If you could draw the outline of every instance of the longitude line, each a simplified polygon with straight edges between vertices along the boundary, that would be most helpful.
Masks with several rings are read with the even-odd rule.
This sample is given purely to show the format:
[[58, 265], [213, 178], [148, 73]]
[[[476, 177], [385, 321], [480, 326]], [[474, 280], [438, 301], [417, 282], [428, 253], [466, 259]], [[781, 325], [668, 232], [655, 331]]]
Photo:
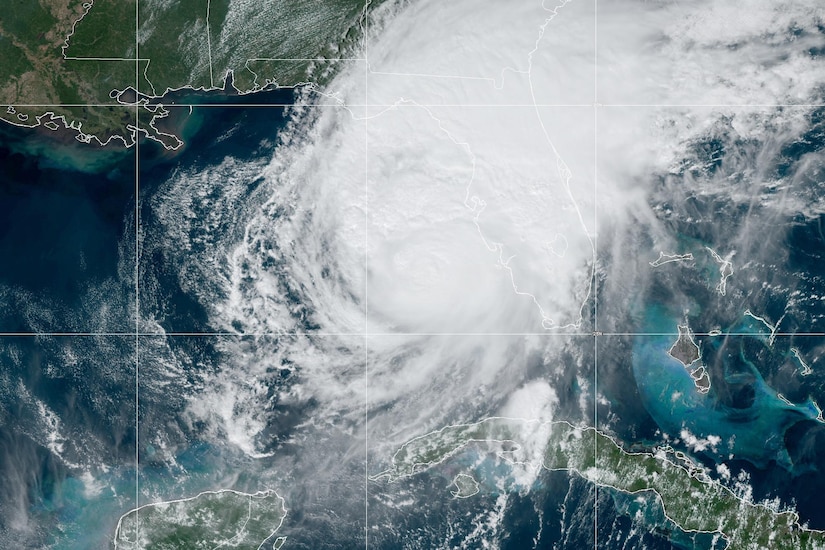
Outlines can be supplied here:
[[[368, 236], [369, 220], [368, 210], [369, 198], [368, 145], [369, 141], [368, 132], [369, 113], [365, 113], [364, 127], [365, 135], [365, 153], [364, 157], [365, 181], [365, 270], [364, 276], [365, 306], [364, 384], [365, 390], [364, 415], [365, 425], [364, 492], [365, 515], [364, 534], [365, 549], [369, 549], [369, 514], [368, 503], [369, 485], [368, 478], [369, 436], [369, 330], [368, 313], [369, 309], [368, 284], [368, 278], [369, 240]], [[368, 86], [369, 78], [368, 44], [369, 38], [369, 10], [370, 0], [365, 0], [364, 11], [364, 35], [363, 42], [365, 66], [365, 91], [364, 102], [366, 106], [369, 102]]]
[[[135, 219], [135, 269], [134, 273], [135, 281], [135, 367], [135, 508], [135, 538], [136, 544], [140, 545], [140, 530], [139, 511], [140, 507], [139, 486], [139, 371], [139, 341], [140, 337], [139, 322], [140, 311], [139, 292], [139, 226], [140, 220], [139, 203], [140, 197], [139, 188], [140, 172], [139, 151], [140, 129], [139, 114], [140, 104], [135, 102], [135, 133], [134, 137], [135, 153], [135, 209], [134, 213]], [[140, 92], [139, 19], [139, 0], [135, 0], [135, 88], [136, 94]]]
[[[594, 104], [593, 108], [594, 118], [594, 274], [594, 368], [594, 397], [593, 401], [594, 433], [594, 467], [598, 468], [598, 440], [597, 436], [598, 424], [598, 298], [599, 291], [598, 284], [598, 111], [599, 107], [598, 100], [598, 0], [594, 0]], [[594, 550], [598, 549], [598, 484], [594, 488]]]

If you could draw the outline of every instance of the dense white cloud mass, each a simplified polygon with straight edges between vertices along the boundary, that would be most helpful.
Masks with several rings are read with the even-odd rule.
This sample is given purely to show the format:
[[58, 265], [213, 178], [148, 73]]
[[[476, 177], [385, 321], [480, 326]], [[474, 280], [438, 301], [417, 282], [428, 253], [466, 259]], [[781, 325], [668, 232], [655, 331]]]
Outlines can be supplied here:
[[[242, 244], [233, 248], [225, 274], [227, 300], [214, 306], [213, 324], [246, 332], [312, 330], [328, 335], [373, 333], [367, 340], [334, 336], [290, 341], [294, 353], [308, 345], [323, 350], [314, 361], [305, 355], [300, 364], [302, 382], [284, 400], [318, 399], [325, 414], [362, 417], [367, 392], [371, 409], [386, 411], [373, 417], [370, 438], [389, 444], [388, 433], [400, 439], [428, 426], [490, 412], [529, 377], [546, 377], [576, 366], [562, 365], [557, 354], [570, 345], [559, 336], [525, 338], [517, 334], [587, 331], [594, 265], [595, 117], [590, 103], [571, 108], [533, 104], [535, 93], [546, 97], [542, 104], [581, 103], [581, 94], [568, 84], [588, 81], [581, 89], [593, 93], [592, 40], [579, 41], [573, 60], [555, 54], [569, 36], [592, 34], [593, 7], [568, 5], [565, 35], [549, 31], [562, 14], [526, 2], [514, 11], [501, 6], [480, 12], [467, 4], [419, 3], [391, 17], [392, 5], [380, 14], [370, 43], [370, 73], [354, 63], [330, 86], [344, 106], [297, 109], [271, 164], [259, 172], [265, 181], [256, 200], [249, 203]], [[194, 415], [214, 418], [239, 446], [252, 452], [266, 414], [249, 407], [266, 393], [248, 381], [264, 373], [255, 366], [272, 353], [265, 348], [215, 381], [214, 392], [222, 397], [220, 407], [193, 406]], [[345, 362], [368, 367], [370, 379], [362, 392], [364, 369], [340, 367], [343, 362], [321, 358], [338, 355], [338, 344], [352, 350]], [[476, 15], [457, 29], [450, 21], [463, 20], [468, 10]], [[581, 361], [587, 351], [573, 350], [573, 361]], [[247, 373], [242, 382], [236, 379], [238, 367]], [[366, 93], [370, 107], [360, 107]], [[562, 73], [568, 85], [555, 80]]]
[[[261, 178], [261, 184], [238, 218], [246, 221], [224, 243], [232, 252], [207, 274], [222, 290], [223, 300], [210, 304], [211, 324], [227, 331], [327, 334], [283, 340], [278, 353], [296, 358], [301, 380], [281, 400], [314, 401], [322, 415], [345, 419], [362, 436], [366, 395], [371, 413], [370, 439], [388, 444], [444, 423], [507, 410], [549, 415], [567, 399], [588, 418], [586, 397], [564, 397], [553, 381], [564, 379], [587, 392], [588, 382], [576, 372], [592, 355], [592, 339], [568, 334], [591, 332], [596, 279], [601, 277], [599, 300], [623, 307], [635, 288], [645, 285], [649, 260], [676, 241], [661, 220], [661, 195], [678, 202], [688, 192], [663, 176], [684, 173], [696, 140], [722, 130], [753, 146], [744, 157], [725, 159], [732, 171], [738, 161], [747, 180], [718, 176], [691, 181], [691, 193], [728, 195], [735, 203], [763, 205], [750, 211], [755, 218], [803, 209], [787, 190], [794, 181], [767, 181], [768, 158], [802, 130], [807, 109], [758, 107], [778, 103], [803, 104], [818, 101], [816, 75], [822, 61], [808, 51], [825, 43], [813, 26], [814, 2], [601, 2], [575, 0], [564, 2], [424, 1], [383, 3], [372, 16], [366, 65], [354, 62], [338, 75], [323, 98], [341, 101], [340, 107], [318, 107], [308, 94], [282, 134], [272, 162], [266, 167], [216, 169], [212, 177]], [[216, 410], [192, 407], [196, 416], [214, 416], [239, 446], [253, 453], [265, 421], [264, 409], [248, 405], [268, 398], [264, 390], [247, 381], [264, 372], [271, 355], [265, 346], [215, 380], [213, 394], [232, 397]], [[734, 226], [729, 242], [747, 250], [752, 234]], [[530, 403], [507, 400], [513, 390]], [[596, 267], [599, 253], [613, 263]], [[548, 409], [534, 401], [546, 395]]]
[[371, 104], [393, 103], [401, 97], [421, 103], [455, 105], [514, 105], [553, 104], [592, 105], [595, 99], [595, 4], [591, 2], [549, 2], [489, 3], [481, 7], [476, 1], [461, 0], [448, 3], [422, 2], [389, 2], [380, 7], [374, 18], [377, 24], [367, 51], [370, 65], [369, 98]]
[[[65, 496], [52, 461], [80, 473], [82, 484], [64, 489], [105, 499], [111, 510], [133, 506], [132, 492], [110, 495], [107, 481], [139, 462], [140, 503], [203, 485], [272, 487], [285, 497], [295, 529], [332, 541], [340, 526], [351, 529], [340, 540], [363, 542], [365, 493], [374, 509], [413, 516], [422, 501], [410, 486], [369, 484], [402, 443], [430, 431], [495, 415], [532, 419], [530, 444], [499, 452], [502, 459], [525, 464], [511, 474], [519, 492], [537, 480], [549, 419], [602, 427], [624, 443], [666, 443], [720, 462], [713, 474], [748, 499], [762, 491], [790, 502], [800, 478], [821, 466], [822, 344], [811, 343], [810, 330], [825, 331], [821, 265], [825, 214], [825, 11], [817, 0], [372, 0], [361, 60], [313, 61], [317, 81], [296, 91], [297, 104], [283, 111], [276, 107], [211, 106], [199, 127], [200, 106], [189, 110], [193, 144], [157, 158], [141, 149], [138, 219], [126, 218], [116, 274], [84, 289], [81, 309], [22, 288], [0, 287], [0, 294], [38, 336], [8, 339], [0, 353], [10, 368], [0, 375], [0, 391], [19, 418], [19, 438], [4, 439], [0, 457], [15, 473], [0, 489], [0, 515], [28, 530], [33, 480], [49, 480], [37, 489], [58, 505]], [[443, 537], [445, 547], [494, 547], [505, 517], [529, 509], [528, 498], [514, 506], [503, 478], [479, 491], [489, 509]], [[562, 546], [576, 549], [578, 528], [593, 521], [585, 481], [577, 479], [561, 488]], [[679, 324], [690, 324], [711, 390], [665, 363]], [[267, 25], [281, 2], [231, 1], [225, 29]], [[213, 59], [241, 66], [256, 47], [253, 39], [238, 49], [227, 33], [212, 37]], [[65, 404], [31, 389], [44, 369], [50, 380], [82, 381], [85, 394], [69, 393]], [[75, 428], [88, 420], [73, 403], [83, 398], [100, 419], [138, 419], [136, 439], [132, 423], [94, 426], [86, 437]], [[100, 320], [89, 334], [48, 336], [54, 326], [86, 327], [84, 316]], [[209, 145], [203, 138], [212, 124], [238, 124]], [[736, 335], [741, 327], [765, 334], [764, 350]], [[326, 52], [347, 57], [358, 28]], [[42, 476], [28, 479], [16, 462], [42, 465]], [[430, 547], [439, 534], [410, 541], [406, 547]], [[553, 488], [533, 503], [541, 519]], [[100, 191], [100, 216], [109, 218], [110, 198]], [[139, 338], [132, 334], [135, 309], [142, 317]], [[155, 178], [176, 162], [178, 169], [163, 182]], [[747, 462], [769, 474], [747, 477]], [[255, 152], [240, 146], [267, 135]], [[81, 254], [83, 277], [97, 277]], [[288, 38], [303, 41], [306, 27]]]
[[607, 104], [659, 105], [761, 105], [814, 103], [812, 94], [820, 84], [818, 77], [822, 61], [809, 54], [811, 48], [822, 48], [825, 38], [815, 27], [821, 20], [821, 7], [815, 2], [764, 2], [752, 0], [734, 0], [727, 2], [605, 2], [599, 4], [599, 102]]
[[[369, 148], [369, 215], [370, 321], [373, 326], [417, 332], [527, 332], [560, 326], [577, 329], [581, 325], [583, 304], [589, 294], [593, 254], [592, 238], [593, 204], [592, 171], [585, 166], [575, 166], [585, 173], [572, 173], [543, 131], [544, 120], [564, 120], [564, 114], [512, 108], [427, 108], [406, 104], [369, 119], [368, 136], [374, 146]], [[584, 139], [582, 156], [592, 158], [592, 145]], [[574, 128], [562, 138], [576, 139]]]
[[[584, 303], [590, 295], [594, 248], [594, 116], [586, 98], [593, 93], [592, 5], [582, 4], [546, 9], [539, 4], [497, 5], [480, 10], [460, 1], [451, 4], [417, 3], [388, 21], [370, 44], [368, 143], [370, 226], [381, 249], [378, 260], [386, 259], [388, 247], [402, 264], [405, 253], [440, 262], [429, 266], [451, 285], [414, 286], [376, 268], [370, 275], [393, 277], [372, 287], [377, 319], [399, 323], [380, 307], [399, 294], [433, 295], [437, 303], [421, 303], [429, 321], [416, 312], [411, 326], [402, 309], [392, 308], [404, 324], [422, 332], [502, 332], [539, 331], [543, 328], [581, 328]], [[388, 238], [394, 226], [402, 226], [404, 239], [392, 241]], [[577, 35], [565, 57], [552, 54]], [[548, 105], [583, 103], [587, 107], [563, 108]], [[406, 202], [406, 195], [417, 195], [416, 202]], [[414, 244], [419, 253], [404, 251]]]

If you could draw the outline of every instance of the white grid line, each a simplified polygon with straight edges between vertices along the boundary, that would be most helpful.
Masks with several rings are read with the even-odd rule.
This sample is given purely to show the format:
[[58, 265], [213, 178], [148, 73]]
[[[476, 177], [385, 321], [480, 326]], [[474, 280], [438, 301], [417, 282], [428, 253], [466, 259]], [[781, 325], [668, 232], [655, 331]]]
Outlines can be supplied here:
[[[503, 103], [476, 104], [472, 103], [400, 103], [384, 104], [378, 103], [370, 104], [345, 103], [339, 102], [329, 103], [302, 104], [301, 108], [336, 107], [389, 109], [393, 108], [531, 108], [594, 108], [594, 103], [538, 103], [534, 104], [520, 103], [511, 104]], [[640, 104], [636, 105], [626, 104], [596, 104], [595, 108], [655, 108], [668, 109], [691, 108], [735, 108], [739, 109], [772, 108], [797, 108], [804, 109], [825, 108], [825, 103], [820, 104]], [[162, 97], [149, 98], [149, 105], [161, 104], [165, 107], [220, 108], [224, 107], [251, 108], [294, 107], [296, 103], [236, 103], [206, 102], [202, 103], [164, 102]], [[115, 102], [110, 103], [66, 104], [24, 104], [12, 102], [0, 102], [1, 106], [13, 106], [17, 108], [88, 108], [135, 107], [135, 104]], [[281, 89], [295, 88], [286, 86]]]
[[[594, 335], [593, 339], [594, 347], [594, 369], [593, 373], [594, 381], [593, 408], [594, 430], [594, 468], [598, 467], [598, 372], [598, 297], [599, 293], [598, 280], [598, 111], [599, 107], [598, 98], [598, 0], [594, 0], [594, 102], [593, 106], [594, 122], [594, 253], [594, 268], [593, 272], [594, 282], [594, 316], [593, 323]], [[594, 550], [598, 549], [598, 484], [594, 484]]]
[[[135, 508], [139, 507], [139, 338], [212, 337], [286, 337], [299, 336], [322, 337], [365, 337], [365, 471], [365, 548], [369, 547], [368, 467], [369, 445], [369, 368], [368, 345], [370, 336], [389, 337], [445, 337], [462, 336], [485, 337], [511, 337], [526, 336], [555, 337], [588, 336], [594, 339], [594, 384], [593, 407], [594, 428], [598, 429], [598, 337], [639, 337], [678, 336], [679, 332], [598, 332], [598, 277], [594, 274], [594, 331], [590, 332], [448, 333], [414, 333], [406, 332], [370, 333], [368, 319], [368, 281], [365, 277], [365, 329], [363, 333], [284, 332], [250, 333], [217, 332], [181, 332], [153, 333], [140, 331], [140, 245], [140, 183], [139, 136], [136, 136], [135, 145], [135, 330], [131, 332], [0, 332], [1, 337], [135, 337]], [[369, 65], [368, 54], [369, 0], [365, 0], [364, 13], [364, 58], [311, 59], [307, 58], [272, 58], [271, 61], [308, 61], [320, 62], [363, 61], [367, 63], [365, 74], [365, 105], [353, 105], [338, 103], [305, 105], [305, 107], [422, 108], [592, 108], [594, 113], [594, 199], [594, 213], [598, 214], [598, 109], [604, 108], [824, 108], [825, 104], [598, 104], [598, 0], [594, 0], [594, 48], [595, 67], [594, 104], [385, 104], [370, 104], [368, 100]], [[239, 108], [275, 108], [292, 107], [294, 103], [165, 103], [158, 97], [155, 102], [168, 107]], [[11, 104], [20, 108], [121, 107], [134, 109], [136, 128], [140, 131], [139, 114], [142, 104]], [[365, 242], [368, 250], [369, 232], [368, 117], [365, 117]], [[116, 59], [135, 62], [135, 90], [139, 90], [140, 76], [139, 39], [139, 0], [136, 0], [135, 13], [135, 59]], [[598, 548], [598, 485], [594, 484], [594, 548]], [[775, 333], [774, 337], [825, 337], [825, 332], [801, 332], [797, 333]], [[733, 336], [753, 336], [753, 333], [730, 332], [719, 334], [696, 332], [696, 336], [722, 337]], [[594, 262], [598, 267], [598, 215], [594, 219]], [[139, 522], [135, 522], [136, 537], [139, 541]], [[369, 265], [368, 253], [365, 257], [365, 276]], [[599, 457], [594, 445], [594, 460]], [[94, 58], [66, 58], [78, 60]]]
[[[134, 222], [135, 228], [135, 317], [135, 455], [135, 538], [136, 544], [140, 543], [139, 515], [140, 509], [139, 479], [140, 475], [139, 462], [139, 363], [140, 318], [140, 288], [139, 284], [140, 274], [139, 260], [140, 210], [140, 161], [139, 153], [140, 131], [140, 104], [135, 102], [135, 147], [134, 151], [135, 157], [135, 218]], [[140, 94], [139, 28], [139, 8], [140, 0], [135, 0], [135, 93]]]
[[[464, 332], [460, 333], [438, 332], [305, 332], [296, 331], [243, 333], [228, 332], [130, 332], [0, 332], [0, 338], [25, 337], [131, 337], [138, 336], [142, 338], [162, 337], [232, 337], [239, 338], [262, 337], [295, 337], [299, 336], [316, 337], [474, 337], [648, 337], [679, 336], [678, 331], [668, 332], [604, 332], [600, 331], [582, 332], [482, 332], [478, 333]], [[714, 337], [745, 337], [768, 336], [787, 338], [798, 337], [802, 338], [825, 337], [825, 332], [770, 333], [766, 332], [725, 332], [721, 333], [701, 332], [691, 332], [693, 336]]]
[[[369, 279], [368, 275], [369, 271], [369, 166], [368, 155], [369, 135], [368, 128], [369, 114], [367, 111], [364, 118], [365, 144], [364, 166], [365, 172], [365, 271], [364, 275], [365, 305], [364, 368], [364, 382], [365, 390], [364, 413], [365, 452], [364, 465], [364, 504], [365, 508], [364, 529], [364, 542], [365, 550], [369, 549], [369, 323], [368, 319], [369, 309]], [[369, 104], [369, 57], [368, 53], [369, 31], [369, 14], [370, 0], [365, 0], [364, 7], [364, 32], [363, 45], [365, 65], [364, 94], [364, 103]]]

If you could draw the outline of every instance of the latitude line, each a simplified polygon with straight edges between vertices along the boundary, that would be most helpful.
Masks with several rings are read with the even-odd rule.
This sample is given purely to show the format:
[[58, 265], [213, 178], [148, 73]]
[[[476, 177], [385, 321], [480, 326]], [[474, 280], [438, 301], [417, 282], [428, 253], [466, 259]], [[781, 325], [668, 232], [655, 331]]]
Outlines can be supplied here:
[[[603, 337], [679, 337], [678, 331], [670, 332], [606, 332], [600, 331], [578, 332], [481, 332], [477, 333], [465, 332], [331, 332], [304, 332], [298, 331], [242, 333], [228, 332], [128, 332], [0, 332], [0, 338], [25, 337], [119, 337], [138, 336], [142, 338], [187, 337], [233, 337], [238, 338], [261, 337], [285, 337], [296, 336], [319, 337], [362, 337], [369, 336], [392, 337], [552, 337], [582, 337], [586, 336]], [[708, 332], [690, 331], [695, 336], [722, 338], [727, 337], [754, 337], [769, 336], [786, 338], [797, 337], [807, 338], [818, 337], [825, 337], [825, 332], [797, 332], [793, 333], [783, 332]]]
[[[139, 260], [138, 254], [139, 224], [139, 175], [138, 138], [135, 142], [136, 165], [135, 188], [135, 256], [136, 260], [135, 273], [135, 304], [136, 316], [134, 333], [136, 346], [135, 358], [136, 364], [136, 404], [135, 415], [136, 428], [139, 421], [138, 412], [138, 385], [139, 361], [138, 346], [140, 337], [213, 336], [233, 336], [237, 337], [252, 336], [254, 334], [214, 333], [168, 333], [164, 334], [150, 333], [140, 333], [139, 328]], [[678, 333], [605, 333], [595, 331], [591, 333], [550, 333], [546, 332], [536, 333], [501, 333], [497, 335], [510, 336], [528, 335], [545, 336], [573, 336], [577, 334], [594, 336], [595, 349], [594, 362], [594, 427], [598, 428], [598, 414], [596, 405], [598, 377], [598, 336], [627, 336], [634, 335], [649, 336], [678, 335]], [[293, 104], [262, 104], [256, 105], [194, 104], [195, 107], [269, 107], [290, 106]], [[369, 388], [368, 377], [368, 352], [365, 350], [365, 404], [365, 425], [368, 425], [368, 392]], [[598, 107], [653, 107], [655, 106], [627, 105], [555, 105], [559, 107], [594, 107], [594, 118], [597, 117]], [[452, 336], [451, 334], [439, 333], [387, 333], [386, 336]], [[594, 327], [598, 328], [598, 278], [595, 279], [596, 291], [594, 295]], [[136, 500], [139, 496], [137, 468], [138, 449], [137, 442], [138, 433], [136, 429]], [[368, 323], [366, 321], [364, 334], [365, 340], [365, 349], [370, 335]], [[368, 169], [367, 153], [368, 141], [368, 135], [365, 131], [365, 164]], [[479, 333], [475, 334], [454, 334], [460, 336], [485, 336], [498, 334]], [[138, 118], [138, 113], [140, 106], [135, 104], [136, 125], [140, 131], [140, 125]], [[265, 333], [260, 335], [283, 336], [288, 335], [289, 333]], [[365, 302], [368, 303], [368, 282], [365, 281]], [[594, 245], [594, 259], [598, 262], [598, 247]], [[60, 335], [55, 333], [37, 333], [33, 336]], [[365, 174], [365, 191], [368, 191], [368, 172]], [[368, 512], [367, 492], [365, 488], [365, 511]], [[366, 448], [367, 454], [369, 450], [368, 442], [369, 432], [365, 429], [367, 443]], [[503, 105], [480, 105], [477, 107], [503, 107]], [[307, 333], [299, 333], [311, 336], [323, 336], [323, 334]], [[598, 185], [594, 183], [594, 191], [597, 197], [598, 191]], [[365, 229], [365, 242], [368, 242], [368, 229]], [[370, 1], [365, 0], [365, 15]], [[187, 104], [171, 104], [168, 106], [187, 106]], [[365, 86], [368, 86], [368, 70], [365, 79]], [[598, 515], [597, 505], [598, 500], [596, 499], [595, 503], [597, 519]], [[435, 107], [451, 107], [450, 105], [435, 105]], [[368, 547], [368, 538], [365, 534], [365, 545]], [[596, 244], [598, 241], [598, 233], [596, 230], [595, 235]], [[365, 270], [368, 265], [368, 258], [365, 258]], [[757, 107], [753, 105], [744, 105], [740, 107]], [[597, 143], [597, 130], [593, 140]], [[731, 333], [725, 333], [720, 336], [735, 335]], [[369, 523], [365, 520], [365, 533]], [[116, 335], [120, 333], [107, 333], [104, 335]], [[523, 105], [523, 107], [535, 107], [535, 105]], [[595, 484], [596, 494], [598, 494], [598, 485]], [[365, 487], [367, 483], [366, 470], [365, 471]], [[334, 335], [349, 335], [348, 332]], [[365, 27], [367, 24], [368, 14], [365, 18]], [[699, 337], [704, 333], [693, 333]], [[75, 335], [83, 336], [88, 334], [79, 333]], [[138, 82], [138, 78], [136, 73], [136, 90]], [[521, 107], [521, 105], [513, 105], [509, 107]], [[789, 105], [795, 107], [806, 107], [798, 105]], [[368, 201], [364, 211], [368, 211]], [[817, 337], [825, 334], [821, 333], [816, 333]], [[369, 309], [365, 309], [367, 318]], [[365, 32], [365, 49], [367, 40]], [[339, 105], [328, 105], [333, 108]], [[464, 105], [456, 105], [452, 107], [460, 107]], [[326, 105], [316, 105], [322, 107], [326, 107]], [[91, 334], [87, 335], [102, 335], [104, 334]], [[136, 501], [136, 508], [140, 503]], [[596, 530], [595, 537], [599, 536]], [[598, 181], [597, 176], [593, 182]], [[365, 120], [365, 128], [368, 123]], [[368, 194], [364, 196], [368, 200]], [[727, 105], [723, 107], [734, 107]], [[598, 208], [596, 203], [594, 209]], [[748, 333], [742, 335], [753, 335]]]
[[[690, 108], [736, 108], [740, 109], [781, 108], [825, 108], [825, 103], [787, 104], [639, 104], [635, 105], [579, 103], [538, 103], [534, 104], [520, 103], [511, 104], [505, 103], [399, 103], [376, 103], [350, 104], [342, 102], [326, 103], [300, 104], [301, 108], [312, 108], [337, 106], [357, 108], [520, 108], [594, 108], [656, 108], [667, 109]], [[31, 104], [31, 103], [0, 102], [0, 106], [13, 106], [17, 108], [77, 108], [140, 107], [146, 104], [151, 106], [160, 105], [167, 107], [217, 108], [228, 107], [250, 108], [259, 107], [294, 107], [296, 103], [273, 102], [269, 103], [228, 103], [214, 102], [210, 103], [164, 102], [162, 96], [148, 98], [137, 103], [66, 103], [62, 104], [46, 103]], [[265, 93], [265, 90], [238, 95], [242, 97], [246, 95]], [[270, 90], [295, 88], [298, 86], [283, 86]], [[203, 90], [188, 90], [184, 90], [194, 92], [203, 92]]]
[[[290, 335], [325, 336], [317, 333], [273, 333], [251, 334], [221, 333], [140, 333], [139, 328], [139, 217], [139, 171], [138, 140], [136, 135], [135, 164], [136, 168], [135, 185], [135, 304], [136, 317], [134, 334], [135, 338], [136, 386], [136, 406], [135, 411], [136, 433], [136, 507], [139, 507], [138, 477], [137, 470], [138, 448], [137, 444], [138, 430], [138, 390], [139, 356], [138, 349], [140, 337], [231, 336], [235, 337], [262, 336], [286, 336]], [[604, 333], [596, 331], [588, 333], [551, 333], [547, 332], [531, 333], [461, 333], [457, 334], [437, 333], [385, 333], [386, 336], [517, 336], [523, 335], [538, 336], [561, 336], [592, 335], [594, 339], [594, 427], [598, 430], [597, 392], [598, 376], [598, 336], [677, 336], [678, 332], [670, 333]], [[292, 104], [227, 105], [223, 104], [172, 104], [168, 106], [221, 107], [271, 107], [292, 106]], [[594, 107], [594, 118], [597, 118], [598, 107], [618, 107], [627, 108], [659, 106], [628, 105], [549, 105], [545, 107]], [[365, 351], [365, 425], [368, 425], [369, 388], [368, 375], [368, 352]], [[594, 327], [598, 329], [598, 278], [596, 278], [594, 300]], [[76, 336], [117, 335], [121, 333], [75, 333]], [[366, 449], [365, 460], [366, 465], [369, 449], [369, 431], [365, 428]], [[368, 169], [367, 152], [369, 137], [365, 131], [365, 168]], [[140, 106], [135, 104], [136, 127], [140, 130], [140, 123], [138, 117]], [[369, 327], [368, 320], [365, 324], [365, 350], [368, 344]], [[65, 334], [55, 333], [36, 333], [31, 336], [59, 336]], [[368, 547], [368, 523], [365, 518], [365, 546]], [[369, 0], [365, 0], [365, 27], [367, 24]], [[434, 107], [471, 107], [470, 105], [434, 105]], [[598, 191], [598, 176], [594, 180], [594, 193], [597, 199]], [[598, 247], [594, 244], [594, 259], [598, 266]], [[368, 512], [368, 494], [365, 488], [365, 515]], [[369, 176], [366, 170], [365, 175], [365, 191], [368, 192]], [[365, 301], [368, 305], [368, 282], [365, 280]], [[361, 333], [338, 333], [331, 336], [361, 335]], [[504, 107], [504, 105], [477, 105], [472, 107]], [[365, 193], [365, 211], [368, 211], [368, 193]], [[509, 107], [535, 107], [535, 105], [512, 105]], [[597, 123], [594, 138], [597, 152]], [[365, 242], [368, 243], [368, 224], [365, 233]], [[791, 336], [799, 336], [805, 334], [799, 333], [787, 333]], [[368, 87], [368, 70], [365, 79], [365, 87]], [[594, 240], [598, 243], [598, 231], [595, 231]], [[334, 105], [316, 105], [320, 107], [338, 107]], [[823, 336], [825, 333], [811, 333], [810, 335]], [[698, 336], [709, 335], [708, 333], [693, 333]], [[365, 257], [365, 270], [368, 265], [368, 257]], [[719, 336], [738, 335], [731, 333], [725, 333]], [[596, 498], [595, 503], [596, 519], [598, 514]], [[753, 105], [743, 105], [739, 107], [758, 107]], [[792, 107], [811, 107], [798, 105], [788, 105]], [[139, 81], [136, 74], [136, 90]], [[598, 495], [598, 483], [594, 487]], [[597, 200], [593, 209], [598, 209]], [[748, 332], [740, 334], [754, 336]], [[369, 308], [365, 308], [366, 318]], [[367, 480], [365, 468], [365, 487]], [[365, 49], [367, 40], [365, 32]], [[365, 119], [365, 130], [368, 123]], [[598, 175], [597, 162], [595, 168]], [[594, 218], [594, 226], [598, 218]], [[784, 335], [777, 332], [778, 337]], [[598, 536], [597, 529], [594, 536]], [[724, 107], [735, 107], [728, 105]]]

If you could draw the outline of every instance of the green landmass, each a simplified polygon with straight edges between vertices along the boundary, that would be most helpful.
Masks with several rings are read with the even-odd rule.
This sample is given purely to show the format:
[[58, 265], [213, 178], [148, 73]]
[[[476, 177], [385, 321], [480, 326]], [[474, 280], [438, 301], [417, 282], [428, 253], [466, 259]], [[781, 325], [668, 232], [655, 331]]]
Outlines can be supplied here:
[[114, 547], [118, 550], [192, 550], [226, 548], [257, 550], [277, 532], [286, 514], [283, 499], [273, 491], [268, 491], [250, 494], [227, 490], [202, 493], [193, 498], [150, 504], [129, 512], [120, 518], [114, 538]]
[[[79, 140], [107, 144], [114, 136], [127, 145], [134, 143], [135, 119], [139, 131], [173, 149], [181, 144], [175, 136], [159, 134], [153, 127], [154, 107], [168, 91], [182, 89], [205, 90], [223, 89], [227, 76], [231, 74], [232, 93], [247, 94], [278, 86], [291, 86], [311, 81], [322, 86], [333, 73], [329, 67], [340, 66], [338, 59], [358, 57], [364, 8], [364, 0], [336, 0], [320, 3], [315, 0], [276, 0], [265, 2], [231, 2], [227, 0], [194, 0], [186, 2], [151, 0], [9, 0], [0, 14], [0, 120], [23, 127], [39, 127], [52, 120], [57, 127], [75, 134]], [[131, 121], [123, 113], [123, 105], [132, 105]], [[122, 92], [135, 89], [142, 95], [137, 105], [135, 95]]]
[[668, 517], [681, 529], [687, 532], [719, 533], [728, 543], [728, 550], [773, 549], [825, 549], [825, 533], [807, 529], [800, 525], [798, 515], [792, 511], [778, 512], [764, 505], [751, 503], [736, 496], [727, 488], [705, 476], [704, 472], [679, 453], [681, 461], [675, 460], [666, 453], [629, 453], [622, 449], [614, 440], [592, 428], [579, 428], [565, 422], [540, 422], [514, 419], [492, 418], [473, 424], [451, 426], [412, 440], [402, 446], [393, 456], [391, 468], [373, 477], [391, 482], [423, 471], [443, 462], [473, 443], [489, 450], [522, 461], [530, 459], [529, 448], [541, 448], [537, 458], [547, 470], [566, 470], [596, 484], [629, 493], [638, 493], [658, 499]]

